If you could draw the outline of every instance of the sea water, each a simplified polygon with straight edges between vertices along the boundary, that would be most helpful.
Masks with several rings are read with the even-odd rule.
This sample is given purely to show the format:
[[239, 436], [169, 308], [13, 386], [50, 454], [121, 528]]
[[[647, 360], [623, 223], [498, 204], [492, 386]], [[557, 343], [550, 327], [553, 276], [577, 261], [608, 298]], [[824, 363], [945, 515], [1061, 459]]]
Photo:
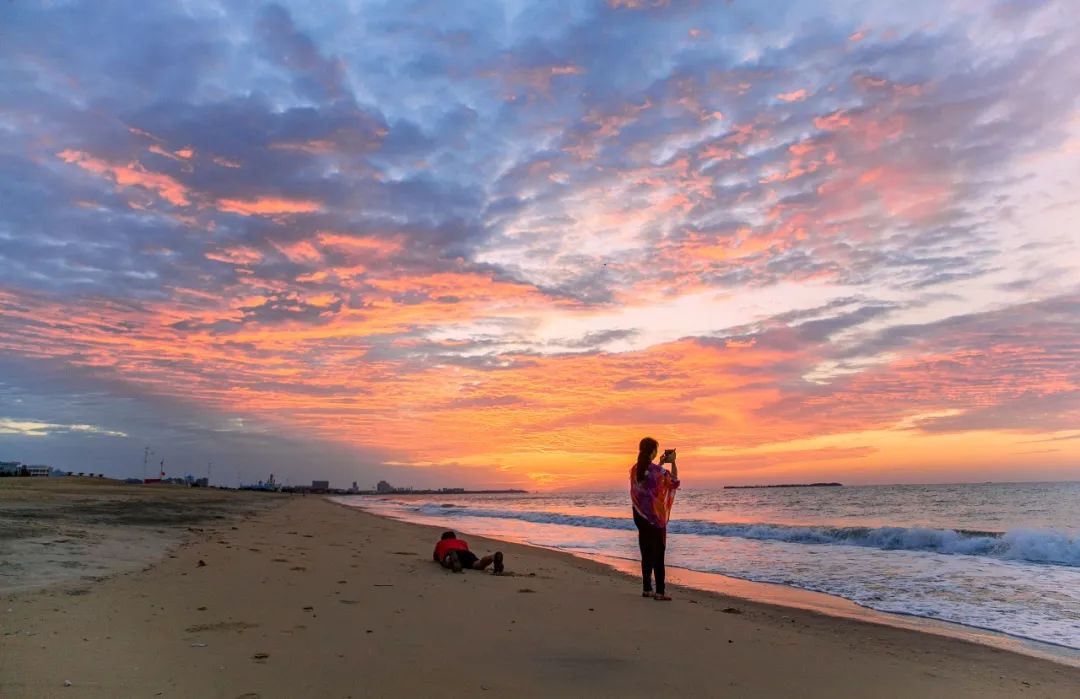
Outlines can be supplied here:
[[[837, 595], [874, 610], [942, 620], [1080, 650], [1080, 482], [1060, 482], [747, 489], [680, 490], [669, 527], [667, 565]], [[342, 502], [403, 519], [588, 555], [637, 559], [637, 543], [627, 492], [604, 493], [340, 497]]]

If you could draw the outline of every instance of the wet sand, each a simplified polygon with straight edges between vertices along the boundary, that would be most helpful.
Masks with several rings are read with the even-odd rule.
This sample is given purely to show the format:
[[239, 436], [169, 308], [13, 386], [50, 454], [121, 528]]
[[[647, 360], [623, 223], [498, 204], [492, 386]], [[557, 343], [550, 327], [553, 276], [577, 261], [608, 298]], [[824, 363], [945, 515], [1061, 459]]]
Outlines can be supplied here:
[[958, 640], [674, 587], [670, 604], [640, 598], [637, 581], [597, 563], [546, 550], [468, 537], [475, 551], [504, 550], [509, 576], [470, 571], [456, 575], [433, 564], [430, 553], [439, 529], [385, 519], [313, 497], [291, 496], [265, 500], [279, 505], [250, 516], [250, 500], [228, 518], [160, 526], [181, 532], [182, 541], [159, 563], [89, 584], [85, 581], [4, 595], [0, 603], [0, 695], [7, 697], [412, 697], [416, 696], [611, 697], [706, 696], [791, 697], [1074, 697], [1080, 684], [1079, 669]]
[[180, 544], [192, 529], [230, 517], [249, 515], [273, 505], [275, 499], [262, 494], [189, 488], [169, 485], [133, 486], [109, 479], [73, 478], [0, 478], [0, 594], [55, 585], [88, 584], [117, 573], [135, 570], [159, 560], [169, 548]]

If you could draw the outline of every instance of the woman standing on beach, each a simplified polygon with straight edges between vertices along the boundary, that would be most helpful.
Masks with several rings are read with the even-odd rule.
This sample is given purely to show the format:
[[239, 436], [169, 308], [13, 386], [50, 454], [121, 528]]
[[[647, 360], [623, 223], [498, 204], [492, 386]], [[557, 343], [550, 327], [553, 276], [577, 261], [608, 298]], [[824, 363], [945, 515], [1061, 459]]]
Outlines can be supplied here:
[[[680, 485], [676, 462], [676, 449], [666, 449], [658, 465], [655, 461], [659, 447], [657, 440], [647, 436], [640, 441], [637, 461], [630, 471], [630, 490], [634, 521], [637, 527], [642, 561], [643, 597], [651, 597], [659, 601], [670, 601], [670, 597], [665, 594], [665, 575], [664, 560], [666, 545], [666, 530], [676, 490]], [[670, 473], [662, 468], [663, 463], [671, 463]], [[655, 577], [655, 593], [652, 583]]]

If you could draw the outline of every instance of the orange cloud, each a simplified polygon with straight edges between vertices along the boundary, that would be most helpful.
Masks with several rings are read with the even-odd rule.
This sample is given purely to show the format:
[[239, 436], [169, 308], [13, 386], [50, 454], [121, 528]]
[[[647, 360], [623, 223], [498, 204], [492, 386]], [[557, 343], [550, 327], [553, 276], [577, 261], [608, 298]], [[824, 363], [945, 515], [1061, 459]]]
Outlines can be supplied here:
[[398, 252], [402, 245], [400, 238], [379, 238], [371, 236], [358, 236], [328, 231], [319, 231], [315, 239], [319, 246], [354, 253], [365, 254], [375, 256], [387, 256]]
[[[680, 448], [699, 480], [806, 473], [839, 475], [935, 455], [936, 463], [957, 463], [978, 454], [980, 464], [1018, 458], [1011, 446], [1028, 437], [981, 432], [966, 436], [920, 436], [918, 426], [941, 415], [958, 415], [1028, 394], [1049, 400], [1079, 388], [1062, 350], [1019, 340], [1023, 336], [1054, 342], [1053, 332], [1031, 327], [987, 351], [962, 348], [979, 341], [979, 329], [949, 339], [962, 347], [946, 354], [915, 346], [906, 357], [846, 379], [835, 390], [800, 394], [790, 368], [812, 363], [814, 349], [784, 325], [765, 339], [755, 336], [716, 341], [681, 340], [631, 352], [554, 355], [500, 353], [489, 368], [432, 361], [410, 366], [408, 356], [372, 358], [365, 353], [388, 329], [460, 320], [482, 312], [497, 298], [538, 301], [529, 288], [469, 274], [441, 274], [382, 281], [372, 289], [387, 293], [418, 290], [461, 298], [459, 303], [394, 304], [376, 295], [373, 307], [348, 309], [334, 293], [287, 294], [286, 314], [299, 316], [300, 304], [320, 310], [318, 324], [294, 319], [240, 323], [245, 312], [265, 306], [266, 294], [177, 289], [171, 301], [142, 306], [99, 299], [59, 300], [0, 291], [5, 314], [0, 349], [82, 366], [225, 413], [247, 415], [318, 439], [398, 450], [409, 463], [491, 469], [492, 463], [535, 487], [617, 483], [639, 437], [649, 432]], [[391, 341], [400, 352], [456, 351], [470, 347], [468, 339], [431, 341], [412, 335]], [[228, 249], [229, 258], [254, 257], [242, 250]]]
[[816, 117], [813, 122], [817, 129], [833, 131], [849, 127], [851, 124], [851, 119], [849, 114], [842, 110], [838, 110], [827, 115]]
[[807, 90], [803, 89], [798, 89], [798, 90], [782, 93], [776, 95], [777, 99], [786, 102], [797, 102], [805, 100], [808, 96]]
[[208, 259], [224, 262], [237, 265], [247, 265], [260, 262], [263, 258], [262, 254], [256, 249], [244, 246], [238, 246], [230, 248], [225, 248], [217, 251], [207, 252], [204, 256]]
[[319, 202], [308, 200], [299, 200], [268, 196], [251, 199], [217, 199], [217, 208], [222, 211], [246, 216], [309, 213], [321, 210], [322, 206]]
[[273, 243], [274, 247], [286, 257], [290, 261], [296, 263], [316, 263], [323, 259], [322, 253], [308, 240], [302, 240], [291, 243]]
[[186, 206], [190, 204], [189, 191], [184, 185], [170, 176], [149, 171], [136, 161], [123, 165], [108, 162], [102, 159], [96, 158], [82, 151], [67, 149], [57, 154], [60, 159], [95, 174], [111, 178], [120, 187], [137, 187], [151, 191], [172, 204], [178, 206]]

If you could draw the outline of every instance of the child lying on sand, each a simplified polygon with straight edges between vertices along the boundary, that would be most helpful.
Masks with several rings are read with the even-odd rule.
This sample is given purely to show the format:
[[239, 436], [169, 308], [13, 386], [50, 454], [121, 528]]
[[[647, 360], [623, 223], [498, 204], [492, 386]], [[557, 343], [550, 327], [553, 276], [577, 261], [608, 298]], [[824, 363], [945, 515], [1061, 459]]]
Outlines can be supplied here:
[[433, 555], [435, 561], [457, 573], [461, 573], [464, 567], [476, 570], [484, 570], [494, 562], [493, 572], [497, 575], [502, 574], [504, 570], [502, 553], [498, 551], [493, 555], [486, 556], [479, 558], [469, 550], [467, 542], [462, 539], [458, 539], [454, 531], [447, 531], [442, 534], [441, 539], [436, 545]]

